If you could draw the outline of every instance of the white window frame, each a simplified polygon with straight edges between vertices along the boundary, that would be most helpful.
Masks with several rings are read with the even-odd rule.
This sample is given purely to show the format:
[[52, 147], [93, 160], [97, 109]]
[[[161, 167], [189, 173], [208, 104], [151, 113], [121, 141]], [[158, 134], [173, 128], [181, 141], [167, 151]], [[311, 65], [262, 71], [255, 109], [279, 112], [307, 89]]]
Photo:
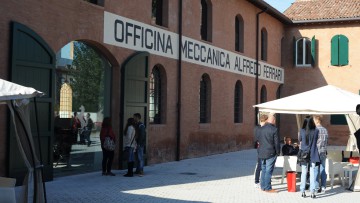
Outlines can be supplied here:
[[[305, 64], [306, 60], [306, 55], [308, 54], [306, 48], [306, 41], [310, 42], [311, 45], [311, 40], [308, 38], [304, 37], [302, 38], [298, 38], [300, 39], [296, 40], [296, 46], [295, 48], [296, 52], [295, 57], [296, 57], [295, 61], [296, 63], [296, 67], [312, 67], [311, 61], [309, 64]], [[298, 42], [301, 40], [303, 40], [303, 57], [302, 62], [304, 63], [300, 64], [298, 62]], [[310, 50], [308, 50], [311, 54], [311, 47], [310, 45]]]

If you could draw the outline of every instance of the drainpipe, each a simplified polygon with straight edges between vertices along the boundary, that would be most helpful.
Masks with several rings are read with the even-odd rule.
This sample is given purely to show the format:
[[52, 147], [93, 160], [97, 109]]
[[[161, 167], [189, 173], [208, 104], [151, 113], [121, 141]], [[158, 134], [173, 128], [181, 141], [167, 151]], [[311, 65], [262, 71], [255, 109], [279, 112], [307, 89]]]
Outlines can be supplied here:
[[177, 92], [177, 123], [176, 142], [176, 161], [180, 161], [180, 146], [181, 138], [180, 140], [181, 134], [181, 87], [182, 67], [182, 53], [181, 49], [182, 43], [182, 13], [183, 1], [179, 0], [179, 4], [178, 27], [179, 36], [178, 49], [178, 74], [177, 87], [178, 85]]
[[[258, 104], [258, 91], [259, 93], [258, 80], [259, 80], [258, 75], [259, 67], [258, 69], [259, 59], [259, 18], [262, 13], [266, 12], [268, 8], [266, 6], [262, 11], [256, 14], [256, 69], [255, 86], [255, 104]], [[257, 118], [258, 112], [258, 107], [255, 107], [255, 126], [259, 125], [258, 124], [258, 120]]]

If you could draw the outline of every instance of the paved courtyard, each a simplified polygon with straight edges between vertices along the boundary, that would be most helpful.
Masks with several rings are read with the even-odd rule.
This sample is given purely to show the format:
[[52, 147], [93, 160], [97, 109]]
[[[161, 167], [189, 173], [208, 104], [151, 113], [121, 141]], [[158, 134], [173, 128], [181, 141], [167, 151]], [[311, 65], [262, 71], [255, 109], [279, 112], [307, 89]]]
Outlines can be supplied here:
[[[254, 179], [253, 174], [256, 161], [256, 150], [242, 150], [244, 151], [233, 152], [199, 158], [189, 159], [180, 161], [153, 165], [145, 167], [145, 176], [128, 178], [121, 176], [126, 172], [123, 170], [117, 170], [113, 171], [116, 175], [115, 177], [101, 176], [101, 172], [96, 172], [58, 178], [46, 183], [47, 198], [49, 203], [82, 203], [80, 202], [88, 203], [125, 202], [129, 203], [168, 202], [224, 202], [229, 203], [234, 202], [306, 202], [311, 201], [331, 203], [332, 202], [353, 202], [360, 199], [360, 192], [356, 192], [348, 191], [337, 182], [333, 189], [328, 188], [325, 194], [320, 194], [316, 200], [308, 198], [302, 198], [300, 192], [287, 192], [287, 183], [281, 184], [278, 175], [272, 180], [273, 187], [280, 192], [276, 194], [271, 194], [263, 192], [259, 189], [254, 188]], [[297, 181], [297, 191], [299, 191], [299, 178]], [[281, 170], [277, 169], [275, 173], [280, 174]]]

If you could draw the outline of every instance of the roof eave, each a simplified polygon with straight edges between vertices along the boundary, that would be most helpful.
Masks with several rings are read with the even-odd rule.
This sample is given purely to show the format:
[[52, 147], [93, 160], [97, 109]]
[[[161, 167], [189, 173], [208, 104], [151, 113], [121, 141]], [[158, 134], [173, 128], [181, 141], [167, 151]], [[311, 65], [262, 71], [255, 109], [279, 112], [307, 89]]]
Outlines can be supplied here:
[[293, 21], [286, 16], [264, 1], [260, 0], [246, 0], [262, 10], [265, 10], [263, 9], [267, 8], [266, 14], [267, 13], [277, 19], [283, 23], [288, 25], [289, 24], [293, 24]]
[[298, 24], [315, 23], [321, 23], [338, 22], [343, 22], [356, 21], [360, 21], [360, 17], [355, 17], [353, 18], [345, 18], [329, 19], [323, 19], [307, 20], [292, 20], [293, 24]]

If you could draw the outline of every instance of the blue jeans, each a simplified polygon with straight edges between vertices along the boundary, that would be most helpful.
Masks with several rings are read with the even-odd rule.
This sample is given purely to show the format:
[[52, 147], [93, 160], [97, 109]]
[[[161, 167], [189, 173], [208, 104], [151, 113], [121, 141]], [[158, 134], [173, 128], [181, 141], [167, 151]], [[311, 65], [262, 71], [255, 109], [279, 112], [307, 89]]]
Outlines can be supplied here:
[[261, 165], [261, 160], [259, 157], [258, 160], [256, 167], [255, 176], [255, 182], [256, 184], [260, 182], [260, 176], [261, 169], [262, 165], [261, 167], [262, 163]]
[[132, 147], [128, 147], [128, 145], [125, 149], [127, 150], [128, 154], [127, 161], [130, 162], [134, 162], [135, 158], [134, 152], [134, 148]]
[[143, 171], [144, 165], [144, 147], [139, 145], [137, 147], [137, 160], [136, 171], [138, 172]]
[[261, 159], [262, 164], [261, 165], [262, 168], [260, 169], [262, 170], [261, 177], [260, 186], [261, 184], [261, 189], [266, 191], [267, 190], [271, 190], [272, 188], [271, 183], [271, 179], [275, 164], [277, 157], [278, 156], [276, 156], [266, 159]]
[[320, 167], [319, 173], [316, 179], [317, 180], [316, 185], [316, 189], [325, 188], [326, 188], [326, 181], [327, 175], [325, 171], [325, 167], [326, 157], [325, 153], [321, 153], [320, 156], [320, 165], [319, 169]]
[[[318, 169], [319, 166], [314, 163], [309, 163], [310, 165], [310, 170], [309, 168], [310, 174], [310, 191], [311, 193], [315, 193], [316, 183], [316, 178], [318, 174]], [[302, 169], [301, 178], [300, 190], [301, 192], [305, 192], [306, 180], [307, 170], [308, 164], [301, 164]]]

